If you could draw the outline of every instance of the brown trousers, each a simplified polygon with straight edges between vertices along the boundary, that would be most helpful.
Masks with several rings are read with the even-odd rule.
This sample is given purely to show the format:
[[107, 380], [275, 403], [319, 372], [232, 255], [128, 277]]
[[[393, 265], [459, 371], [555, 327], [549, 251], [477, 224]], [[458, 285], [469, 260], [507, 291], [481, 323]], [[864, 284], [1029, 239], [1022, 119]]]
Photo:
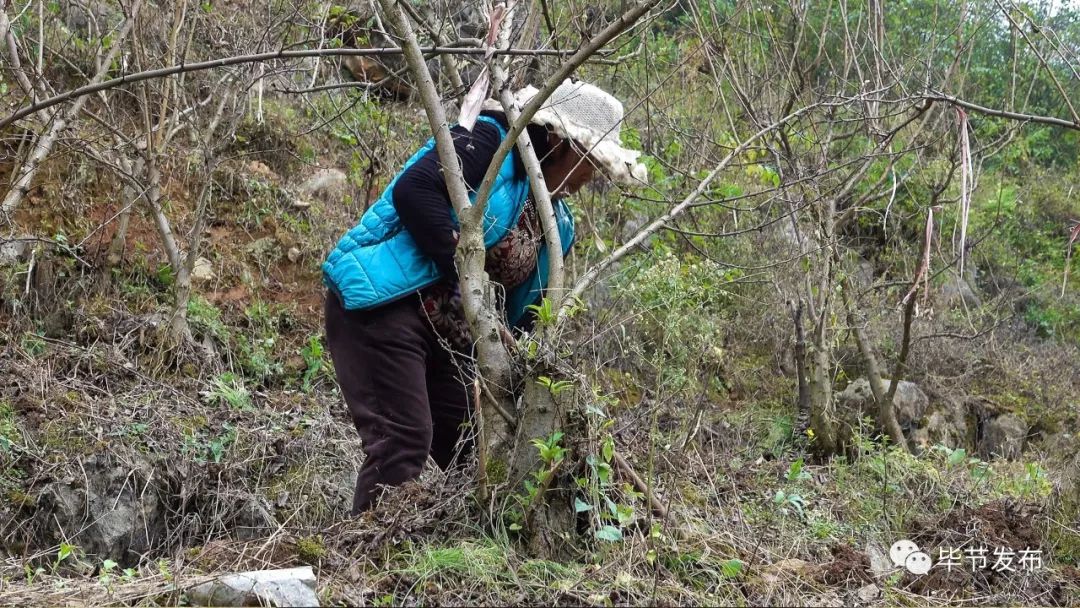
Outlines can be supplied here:
[[470, 419], [469, 387], [473, 378], [468, 358], [451, 353], [438, 339], [427, 318], [422, 314], [418, 298], [413, 295], [366, 311], [345, 311], [337, 295], [328, 291], [325, 306], [325, 323], [328, 345], [342, 394], [361, 439], [366, 457], [358, 474], [352, 514], [358, 514], [371, 507], [384, 485], [398, 485], [419, 476], [429, 454], [442, 469], [449, 469], [468, 449], [467, 442], [457, 449], [463, 423]]

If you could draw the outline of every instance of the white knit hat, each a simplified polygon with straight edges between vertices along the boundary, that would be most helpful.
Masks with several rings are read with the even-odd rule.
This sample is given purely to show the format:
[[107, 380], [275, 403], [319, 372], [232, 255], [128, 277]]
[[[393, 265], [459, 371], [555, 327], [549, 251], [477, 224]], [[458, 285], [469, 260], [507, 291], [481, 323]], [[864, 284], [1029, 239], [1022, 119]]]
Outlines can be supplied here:
[[[619, 134], [624, 113], [622, 103], [612, 95], [593, 85], [583, 82], [572, 82], [567, 78], [552, 94], [534, 115], [531, 122], [549, 127], [561, 138], [575, 141], [583, 146], [591, 159], [601, 166], [612, 179], [629, 184], [647, 184], [647, 168], [636, 160], [642, 152], [623, 148]], [[513, 93], [515, 104], [519, 110], [539, 92], [535, 87], [527, 86]], [[484, 110], [503, 111], [502, 105], [498, 101], [490, 99], [484, 102]]]

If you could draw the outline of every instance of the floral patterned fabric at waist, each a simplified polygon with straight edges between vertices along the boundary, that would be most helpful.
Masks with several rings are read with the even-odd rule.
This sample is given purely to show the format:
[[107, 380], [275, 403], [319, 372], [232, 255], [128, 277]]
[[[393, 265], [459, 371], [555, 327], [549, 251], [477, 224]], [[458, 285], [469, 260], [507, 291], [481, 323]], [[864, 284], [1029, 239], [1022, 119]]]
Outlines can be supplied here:
[[[531, 198], [526, 201], [516, 227], [486, 252], [485, 269], [492, 281], [502, 286], [504, 293], [524, 282], [536, 268], [542, 234], [538, 214]], [[464, 315], [458, 281], [443, 281], [420, 291], [422, 313], [429, 319], [436, 333], [457, 350], [468, 352], [472, 341], [469, 328]]]

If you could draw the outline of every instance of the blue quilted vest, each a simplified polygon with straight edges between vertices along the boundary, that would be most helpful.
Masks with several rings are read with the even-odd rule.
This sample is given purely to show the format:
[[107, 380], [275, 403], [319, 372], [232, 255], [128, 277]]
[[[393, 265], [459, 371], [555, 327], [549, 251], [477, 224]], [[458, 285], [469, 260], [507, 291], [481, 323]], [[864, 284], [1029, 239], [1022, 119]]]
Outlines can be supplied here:
[[[393, 188], [402, 173], [434, 147], [433, 138], [409, 159], [377, 200], [362, 216], [359, 223], [341, 238], [322, 266], [324, 282], [329, 289], [336, 293], [347, 310], [365, 310], [393, 301], [439, 281], [443, 277], [432, 260], [422, 253], [409, 233], [402, 224], [393, 205]], [[526, 177], [518, 177], [514, 163], [516, 151], [506, 157], [498, 173], [485, 211], [484, 232], [485, 247], [490, 248], [502, 239], [517, 223], [529, 192], [529, 183]], [[523, 320], [528, 305], [536, 303], [541, 297], [547, 273], [546, 243], [538, 253], [538, 266], [525, 282], [508, 293], [506, 299], [507, 322], [513, 327]], [[555, 201], [555, 212], [565, 256], [573, 242], [574, 224], [571, 212], [563, 201]], [[477, 119], [495, 125], [503, 139], [507, 131], [495, 120], [485, 115]], [[471, 201], [476, 193], [470, 193]]]

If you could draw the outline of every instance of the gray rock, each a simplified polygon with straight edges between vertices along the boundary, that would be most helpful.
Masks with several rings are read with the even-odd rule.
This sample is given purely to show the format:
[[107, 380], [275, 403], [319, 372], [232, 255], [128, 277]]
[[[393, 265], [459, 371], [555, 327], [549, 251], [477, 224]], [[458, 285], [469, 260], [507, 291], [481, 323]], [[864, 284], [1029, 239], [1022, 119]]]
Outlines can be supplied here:
[[967, 405], [962, 400], [946, 399], [932, 404], [914, 432], [913, 437], [918, 444], [927, 447], [942, 445], [951, 449], [963, 448], [968, 449], [974, 449], [974, 439], [976, 432], [977, 418], [971, 414]]
[[13, 265], [25, 260], [29, 257], [30, 245], [29, 237], [17, 237], [8, 241], [0, 241], [0, 267]]
[[248, 496], [238, 500], [235, 508], [227, 521], [229, 527], [237, 538], [241, 540], [249, 540], [264, 537], [278, 527], [278, 522], [263, 498], [255, 496]]
[[1028, 425], [1022, 420], [1013, 414], [1003, 414], [989, 420], [984, 425], [981, 439], [978, 446], [979, 453], [985, 457], [999, 457], [1007, 459], [1018, 459], [1022, 452], [1028, 431]]
[[981, 299], [977, 293], [965, 279], [957, 277], [953, 277], [946, 281], [942, 287], [940, 297], [945, 306], [949, 308], [977, 308], [982, 304]]
[[58, 3], [59, 15], [67, 29], [82, 35], [85, 39], [92, 36], [99, 36], [110, 29], [115, 24], [117, 15], [116, 11], [110, 7], [108, 2], [93, 1], [87, 2], [64, 0]]
[[317, 199], [327, 203], [340, 203], [346, 192], [348, 185], [348, 177], [343, 171], [333, 168], [319, 170], [299, 186], [298, 191], [305, 197]]
[[285, 254], [281, 243], [273, 237], [267, 236], [256, 240], [246, 245], [244, 249], [254, 260], [264, 272], [274, 265], [278, 263]]
[[68, 542], [78, 546], [87, 554], [96, 556], [102, 560], [108, 558], [124, 564], [136, 563], [139, 555], [151, 550], [164, 535], [167, 509], [162, 497], [166, 495], [165, 477], [140, 454], [131, 452], [122, 460], [103, 455], [90, 456], [79, 463], [84, 476], [53, 483], [43, 491], [36, 516], [41, 538], [47, 543]]
[[784, 217], [770, 225], [766, 230], [767, 238], [780, 247], [782, 251], [789, 255], [805, 252], [809, 245], [808, 241], [809, 237], [804, 234], [800, 235], [790, 217]]
[[216, 274], [213, 269], [212, 263], [207, 259], [203, 257], [199, 257], [194, 264], [191, 273], [191, 280], [197, 282], [209, 282], [216, 279]]
[[[927, 395], [914, 383], [902, 380], [899, 384], [893, 402], [899, 424], [905, 428], [912, 428], [926, 411], [929, 403]], [[875, 420], [877, 419], [877, 405], [868, 379], [861, 378], [851, 383], [843, 392], [838, 395], [838, 399], [843, 406]], [[882, 380], [884, 389], [887, 393], [891, 385], [891, 380]]]
[[871, 570], [875, 576], [880, 576], [893, 570], [894, 566], [885, 549], [879, 545], [872, 543], [868, 543], [865, 548], [865, 552], [869, 558]]
[[191, 604], [202, 606], [319, 606], [319, 600], [315, 588], [316, 578], [310, 566], [296, 568], [256, 571], [227, 575], [188, 590], [185, 595]]
[[865, 603], [871, 602], [878, 598], [881, 594], [881, 589], [876, 585], [871, 583], [859, 588], [856, 592], [856, 596], [859, 601]]
[[874, 266], [870, 261], [860, 257], [854, 275], [857, 284], [865, 288], [872, 286], [876, 277]]

